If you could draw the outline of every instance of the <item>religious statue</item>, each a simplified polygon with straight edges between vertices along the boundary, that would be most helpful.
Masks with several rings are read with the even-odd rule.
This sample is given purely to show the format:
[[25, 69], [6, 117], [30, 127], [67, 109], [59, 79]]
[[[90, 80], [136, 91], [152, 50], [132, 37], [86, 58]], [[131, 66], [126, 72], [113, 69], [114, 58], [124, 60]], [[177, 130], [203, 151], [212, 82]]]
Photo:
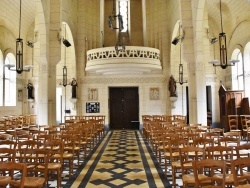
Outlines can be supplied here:
[[75, 78], [73, 78], [71, 83], [72, 89], [72, 98], [76, 98], [76, 92], [77, 82]]
[[173, 76], [174, 75], [171, 75], [169, 81], [169, 87], [168, 85], [170, 93], [170, 97], [177, 97], [176, 86], [176, 82]]
[[28, 83], [27, 87], [28, 91], [28, 99], [34, 99], [33, 94], [33, 87], [32, 83]]

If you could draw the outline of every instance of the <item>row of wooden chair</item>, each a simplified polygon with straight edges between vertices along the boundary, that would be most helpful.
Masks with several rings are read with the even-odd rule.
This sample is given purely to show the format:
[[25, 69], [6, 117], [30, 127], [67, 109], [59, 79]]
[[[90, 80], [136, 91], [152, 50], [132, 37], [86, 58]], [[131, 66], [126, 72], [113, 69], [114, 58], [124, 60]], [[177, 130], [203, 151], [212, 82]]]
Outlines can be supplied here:
[[[181, 169], [181, 164], [179, 148], [185, 148], [191, 146], [193, 147], [193, 151], [195, 151], [194, 148], [203, 149], [205, 150], [205, 156], [208, 156], [208, 151], [205, 149], [208, 147], [214, 148], [214, 146], [224, 148], [224, 153], [227, 147], [232, 156], [236, 156], [236, 153], [232, 151], [232, 148], [240, 146], [240, 134], [236, 132], [229, 132], [225, 133], [223, 129], [215, 128], [217, 129], [210, 129], [209, 127], [198, 125], [192, 125], [172, 124], [155, 121], [145, 121], [143, 125], [144, 125], [144, 134], [154, 153], [159, 160], [159, 164], [164, 164], [166, 173], [170, 164], [172, 170], [172, 174], [173, 186], [176, 187], [176, 175], [177, 171]], [[242, 156], [248, 156], [248, 151], [244, 151], [239, 154]], [[185, 179], [184, 177], [183, 182], [185, 186]]]
[[[22, 151], [25, 149], [43, 148], [51, 150], [51, 156], [55, 157], [50, 159], [48, 166], [48, 171], [55, 171], [57, 175], [57, 184], [60, 188], [61, 182], [61, 178], [62, 168], [67, 164], [69, 167], [69, 175], [71, 176], [73, 173], [73, 162], [75, 157], [77, 157], [78, 165], [80, 160], [80, 153], [83, 152], [84, 154], [84, 158], [86, 158], [87, 154], [92, 150], [105, 134], [104, 129], [104, 125], [99, 122], [102, 122], [97, 120], [95, 121], [90, 121], [82, 123], [75, 123], [69, 124], [65, 127], [57, 126], [44, 126], [41, 128], [30, 132], [26, 131], [19, 131], [24, 134], [16, 134], [16, 136], [10, 135], [9, 141], [5, 136], [6, 140], [0, 141], [0, 147], [10, 145], [7, 147], [12, 149], [16, 152], [15, 157], [19, 162], [22, 157]], [[6, 159], [6, 153], [2, 156], [0, 153], [0, 160]]]
[[36, 119], [37, 115], [33, 114], [29, 114], [27, 115], [16, 115], [0, 117], [0, 132], [6, 132], [8, 130], [13, 131], [11, 130], [18, 129], [24, 129], [28, 130], [31, 126], [32, 127], [36, 126]]
[[170, 123], [175, 122], [186, 123], [186, 116], [177, 114], [173, 115], [142, 115], [142, 121], [148, 120], [151, 121], [157, 121], [172, 122]]

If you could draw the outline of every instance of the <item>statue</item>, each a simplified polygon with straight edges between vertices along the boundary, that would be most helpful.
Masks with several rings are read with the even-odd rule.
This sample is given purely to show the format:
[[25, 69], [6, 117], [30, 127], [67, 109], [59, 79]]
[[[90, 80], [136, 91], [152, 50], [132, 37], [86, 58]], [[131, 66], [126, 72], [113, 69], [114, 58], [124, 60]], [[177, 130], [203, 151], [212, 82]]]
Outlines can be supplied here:
[[77, 82], [75, 78], [73, 78], [71, 83], [72, 89], [72, 98], [76, 98], [76, 92]]
[[27, 87], [28, 91], [28, 99], [34, 99], [33, 94], [33, 87], [32, 83], [28, 83]]
[[169, 87], [168, 85], [170, 93], [170, 97], [177, 97], [176, 88], [176, 82], [173, 76], [174, 75], [171, 75], [169, 81]]

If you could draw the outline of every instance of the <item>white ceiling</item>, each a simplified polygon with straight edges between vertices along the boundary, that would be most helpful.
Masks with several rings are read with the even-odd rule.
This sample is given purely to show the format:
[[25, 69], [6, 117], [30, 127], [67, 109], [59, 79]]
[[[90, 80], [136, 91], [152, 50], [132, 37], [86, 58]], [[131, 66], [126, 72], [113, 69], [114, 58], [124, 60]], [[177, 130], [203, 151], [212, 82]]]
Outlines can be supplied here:
[[[4, 26], [12, 31], [16, 31], [14, 33], [17, 38], [18, 36], [19, 27], [20, 9], [20, 0], [0, 0], [0, 26]], [[24, 38], [32, 24], [34, 23], [35, 19], [35, 5], [34, 0], [22, 0], [21, 19], [21, 38]]]
[[[221, 0], [222, 8], [222, 13], [223, 29], [227, 34], [231, 34], [235, 28], [238, 24], [245, 20], [249, 20], [250, 22], [250, 5], [249, 0]], [[216, 26], [221, 30], [220, 8], [220, 0], [206, 0], [207, 5], [208, 9], [209, 19], [216, 24]]]
[[[250, 0], [222, 0], [223, 23], [224, 31], [229, 34], [233, 32], [234, 27], [241, 22], [247, 19], [250, 20]], [[8, 28], [12, 31], [15, 31], [14, 35], [18, 36], [20, 1], [18, 0], [0, 0], [0, 26], [4, 26]], [[35, 0], [22, 0], [22, 7], [21, 34], [21, 38], [25, 38], [25, 36], [35, 20]], [[208, 6], [209, 18], [220, 28], [219, 0], [205, 0]], [[177, 4], [180, 1], [174, 0]]]

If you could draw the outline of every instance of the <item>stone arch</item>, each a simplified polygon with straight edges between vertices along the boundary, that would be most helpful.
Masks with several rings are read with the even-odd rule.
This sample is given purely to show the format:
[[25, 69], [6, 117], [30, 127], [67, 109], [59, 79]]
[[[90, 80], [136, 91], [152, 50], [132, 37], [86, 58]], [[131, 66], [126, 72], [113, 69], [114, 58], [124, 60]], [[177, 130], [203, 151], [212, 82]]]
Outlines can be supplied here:
[[36, 14], [35, 17], [36, 21], [35, 22], [35, 30], [38, 31], [38, 35], [39, 41], [38, 39], [36, 46], [35, 44], [36, 52], [38, 52], [34, 54], [35, 63], [45, 63], [45, 61], [47, 65], [47, 59], [46, 54], [50, 54], [48, 53], [41, 53], [47, 51], [47, 46], [46, 44], [48, 40], [47, 39], [46, 19], [44, 15], [44, 13], [46, 9], [45, 4], [42, 3], [42, 0], [38, 1], [35, 1]]
[[243, 56], [245, 75], [245, 96], [250, 96], [250, 88], [248, 87], [246, 87], [249, 82], [250, 82], [250, 75], [249, 77], [250, 73], [250, 41], [248, 41], [244, 48]]

